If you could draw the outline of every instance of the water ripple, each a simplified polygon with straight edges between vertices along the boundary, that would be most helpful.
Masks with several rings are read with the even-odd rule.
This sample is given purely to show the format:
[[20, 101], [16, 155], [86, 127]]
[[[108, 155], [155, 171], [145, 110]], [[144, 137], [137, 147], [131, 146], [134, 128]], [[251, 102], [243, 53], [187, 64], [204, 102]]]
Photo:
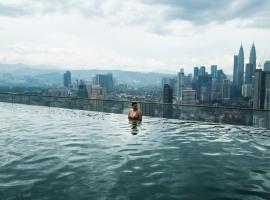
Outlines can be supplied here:
[[210, 123], [144, 117], [142, 125], [136, 127], [136, 136], [125, 115], [100, 113], [94, 112], [20, 105], [0, 103], [1, 114], [0, 123], [0, 199], [93, 199], [253, 199], [269, 199], [270, 195], [270, 148], [269, 131], [263, 129]]

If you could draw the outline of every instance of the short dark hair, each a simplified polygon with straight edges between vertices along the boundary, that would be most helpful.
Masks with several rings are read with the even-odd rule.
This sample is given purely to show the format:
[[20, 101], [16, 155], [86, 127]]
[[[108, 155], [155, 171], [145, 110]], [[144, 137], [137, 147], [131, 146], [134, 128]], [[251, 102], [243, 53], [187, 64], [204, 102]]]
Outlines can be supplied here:
[[138, 102], [134, 101], [131, 103], [132, 106], [138, 104]]

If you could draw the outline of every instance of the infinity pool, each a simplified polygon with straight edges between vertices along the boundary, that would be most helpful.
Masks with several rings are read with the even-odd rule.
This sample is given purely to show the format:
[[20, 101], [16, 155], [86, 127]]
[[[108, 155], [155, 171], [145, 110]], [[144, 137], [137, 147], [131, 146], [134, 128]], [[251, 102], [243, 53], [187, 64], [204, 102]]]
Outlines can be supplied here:
[[126, 115], [111, 114], [43, 107], [0, 103], [0, 199], [36, 199], [40, 200], [51, 199], [55, 200], [80, 199], [132, 199], [136, 200], [145, 199], [228, 199], [258, 200], [270, 198], [270, 131], [245, 127], [153, 118], [144, 118], [142, 125], [136, 127], [129, 124]]

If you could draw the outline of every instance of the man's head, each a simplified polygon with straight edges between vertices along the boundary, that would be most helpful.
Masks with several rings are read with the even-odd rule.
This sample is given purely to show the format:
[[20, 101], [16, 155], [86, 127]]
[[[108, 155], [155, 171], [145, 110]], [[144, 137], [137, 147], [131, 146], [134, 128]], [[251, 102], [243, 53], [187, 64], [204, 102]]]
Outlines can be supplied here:
[[138, 103], [134, 101], [131, 103], [133, 110], [137, 110], [138, 108]]

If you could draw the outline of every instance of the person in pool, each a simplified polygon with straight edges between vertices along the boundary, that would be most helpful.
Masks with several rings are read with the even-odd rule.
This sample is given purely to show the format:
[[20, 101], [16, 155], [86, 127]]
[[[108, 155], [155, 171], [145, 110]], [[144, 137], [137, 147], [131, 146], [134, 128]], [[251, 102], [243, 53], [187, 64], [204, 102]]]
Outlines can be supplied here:
[[136, 102], [132, 102], [132, 110], [131, 108], [128, 114], [128, 119], [131, 120], [141, 121], [140, 122], [142, 121], [142, 113], [140, 109], [138, 107], [138, 103]]

